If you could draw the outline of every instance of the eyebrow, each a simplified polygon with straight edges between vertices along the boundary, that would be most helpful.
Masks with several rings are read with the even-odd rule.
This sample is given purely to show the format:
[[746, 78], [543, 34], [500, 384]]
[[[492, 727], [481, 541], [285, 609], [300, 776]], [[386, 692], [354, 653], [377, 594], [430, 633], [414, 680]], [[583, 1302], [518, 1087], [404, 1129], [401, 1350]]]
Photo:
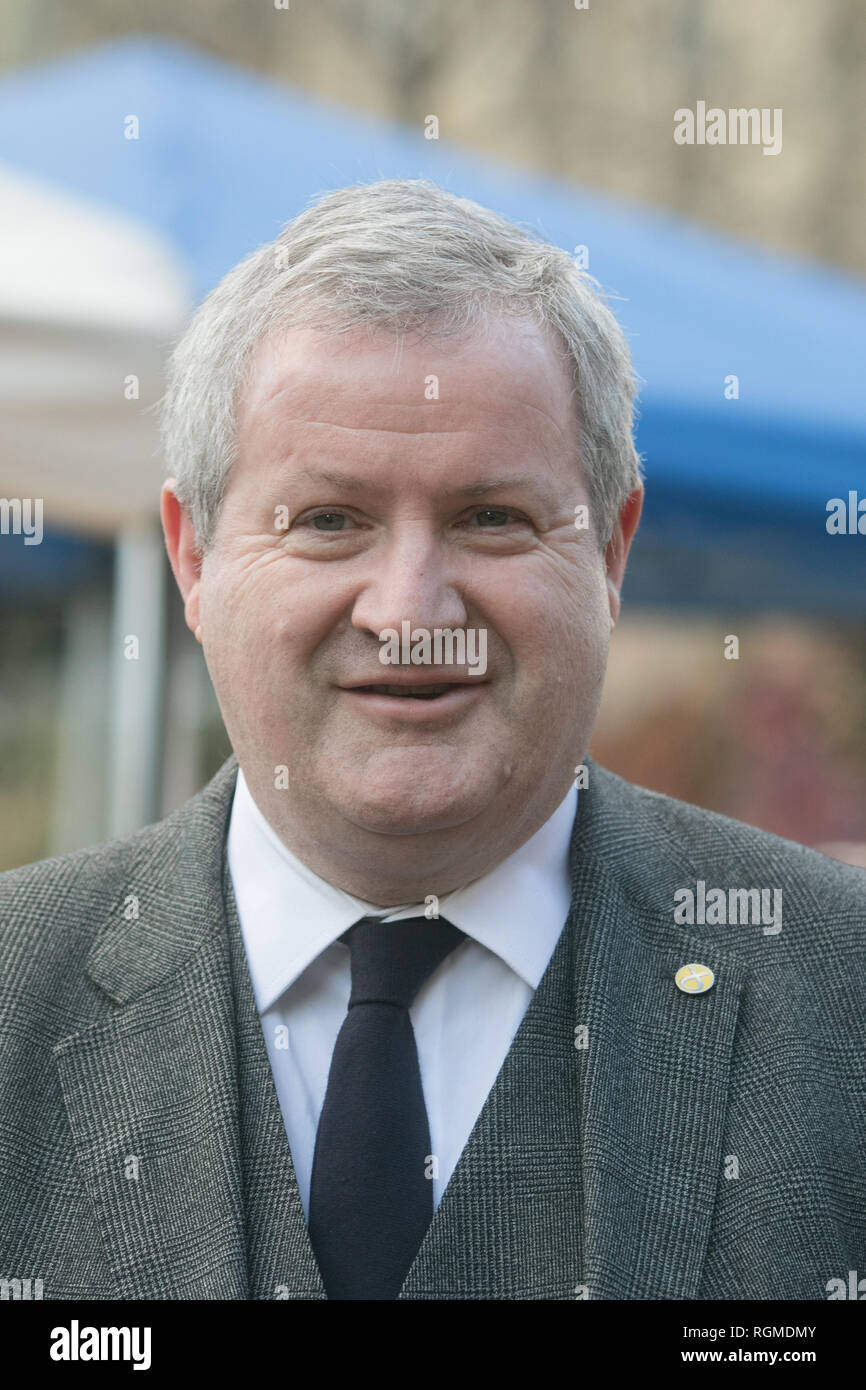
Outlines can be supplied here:
[[[537, 475], [524, 473], [493, 479], [478, 479], [459, 487], [447, 490], [447, 495], [470, 498], [486, 496], [491, 493], [508, 489], [526, 488], [546, 496], [546, 490], [539, 486], [540, 481]], [[388, 491], [385, 485], [372, 482], [356, 475], [328, 468], [303, 468], [296, 472], [294, 477], [315, 483], [323, 483], [342, 489], [366, 490], [372, 493]]]

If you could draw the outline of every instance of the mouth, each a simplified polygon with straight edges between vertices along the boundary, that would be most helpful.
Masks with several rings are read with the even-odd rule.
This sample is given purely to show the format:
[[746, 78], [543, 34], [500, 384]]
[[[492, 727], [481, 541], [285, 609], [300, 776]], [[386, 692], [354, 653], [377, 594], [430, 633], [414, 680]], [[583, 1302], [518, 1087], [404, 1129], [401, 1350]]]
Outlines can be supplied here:
[[373, 719], [384, 721], [386, 726], [398, 722], [448, 721], [459, 718], [482, 698], [488, 687], [488, 681], [480, 680], [471, 682], [467, 680], [423, 683], [407, 680], [399, 683], [371, 683], [341, 688], [343, 695]]
[[354, 693], [380, 695], [392, 697], [422, 700], [434, 700], [446, 695], [451, 691], [462, 687], [462, 683], [443, 683], [420, 685], [375, 684], [353, 687]]

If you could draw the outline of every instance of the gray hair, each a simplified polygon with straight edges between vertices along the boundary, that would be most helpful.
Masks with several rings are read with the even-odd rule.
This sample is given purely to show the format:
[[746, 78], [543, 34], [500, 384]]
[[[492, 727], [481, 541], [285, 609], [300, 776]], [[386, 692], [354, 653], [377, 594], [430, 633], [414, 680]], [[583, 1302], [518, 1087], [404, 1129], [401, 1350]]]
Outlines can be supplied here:
[[236, 409], [261, 342], [272, 333], [300, 326], [339, 334], [367, 324], [369, 329], [457, 334], [482, 326], [491, 308], [547, 325], [561, 335], [571, 360], [580, 445], [595, 533], [603, 546], [610, 538], [622, 503], [640, 481], [641, 465], [633, 443], [633, 403], [637, 385], [625, 337], [593, 278], [579, 269], [570, 254], [475, 202], [453, 195], [427, 180], [392, 180], [345, 187], [324, 195], [287, 224], [277, 239], [258, 248], [229, 272], [197, 309], [171, 356], [160, 421], [167, 472], [177, 478], [177, 496], [190, 514], [199, 551], [209, 548], [236, 452]]

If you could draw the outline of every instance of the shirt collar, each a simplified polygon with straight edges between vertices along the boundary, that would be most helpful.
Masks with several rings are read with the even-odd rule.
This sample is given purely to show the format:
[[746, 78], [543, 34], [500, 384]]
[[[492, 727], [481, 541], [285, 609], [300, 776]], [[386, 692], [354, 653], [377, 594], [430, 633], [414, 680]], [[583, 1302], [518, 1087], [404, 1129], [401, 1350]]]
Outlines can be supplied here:
[[[424, 914], [424, 903], [388, 908], [367, 903], [322, 879], [287, 848], [257, 806], [239, 766], [227, 841], [227, 853], [257, 1006], [263, 1014], [315, 958], [362, 916], [373, 915], [392, 920]], [[527, 842], [488, 873], [467, 886], [439, 897], [438, 913], [483, 946], [494, 952], [533, 989], [539, 984], [571, 906], [568, 855], [577, 801], [574, 785], [552, 815]]]

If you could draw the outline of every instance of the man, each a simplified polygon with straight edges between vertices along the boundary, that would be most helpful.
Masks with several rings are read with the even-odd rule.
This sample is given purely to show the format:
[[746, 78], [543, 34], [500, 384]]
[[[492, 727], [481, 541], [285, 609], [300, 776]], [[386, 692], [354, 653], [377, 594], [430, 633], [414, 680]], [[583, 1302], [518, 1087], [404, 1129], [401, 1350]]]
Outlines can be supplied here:
[[175, 353], [165, 408], [164, 534], [190, 628], [201, 643], [235, 754], [201, 793], [160, 823], [116, 841], [2, 876], [3, 1015], [0, 1274], [43, 1279], [45, 1298], [410, 1299], [822, 1299], [849, 1270], [866, 1270], [866, 1061], [863, 990], [866, 902], [863, 875], [791, 843], [624, 783], [587, 757], [643, 487], [632, 438], [633, 375], [622, 331], [570, 257], [488, 211], [421, 181], [388, 181], [329, 194], [229, 274], [200, 308]]

